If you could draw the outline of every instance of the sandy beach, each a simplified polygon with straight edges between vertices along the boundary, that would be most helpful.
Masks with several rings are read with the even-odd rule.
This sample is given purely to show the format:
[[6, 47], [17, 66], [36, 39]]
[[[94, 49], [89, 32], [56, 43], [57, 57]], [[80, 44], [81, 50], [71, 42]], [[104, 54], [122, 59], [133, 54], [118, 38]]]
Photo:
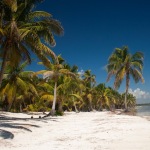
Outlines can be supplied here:
[[[15, 113], [1, 112], [0, 117], [0, 150], [36, 150], [48, 150], [46, 149], [55, 150], [116, 150], [150, 150], [150, 122], [148, 119], [135, 116], [120, 115], [114, 114], [110, 112], [82, 112], [78, 113], [70, 112], [66, 112], [64, 116], [44, 118], [45, 119], [39, 119], [38, 120], [40, 114], [37, 115], [33, 114], [33, 117], [38, 119], [25, 119], [23, 118], [30, 118], [32, 114]], [[11, 117], [21, 118], [19, 119], [15, 119]]]

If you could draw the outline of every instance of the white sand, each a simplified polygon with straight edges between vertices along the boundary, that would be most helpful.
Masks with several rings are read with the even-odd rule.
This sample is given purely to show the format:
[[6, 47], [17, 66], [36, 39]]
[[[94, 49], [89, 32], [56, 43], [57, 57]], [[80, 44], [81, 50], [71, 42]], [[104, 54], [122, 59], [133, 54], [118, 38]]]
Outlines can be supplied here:
[[[83, 112], [77, 113], [71, 112], [73, 113], [66, 113], [65, 116], [59, 117], [52, 117], [44, 119], [38, 120], [0, 120], [0, 150], [9, 150], [7, 149], [16, 150], [150, 150], [150, 123], [147, 119], [133, 116], [117, 115], [113, 114], [109, 112]], [[26, 117], [30, 117], [31, 115], [24, 114], [6, 113], [1, 113], [0, 116]], [[11, 132], [15, 137], [12, 139], [8, 138], [10, 135], [8, 134], [6, 139], [2, 138], [2, 134], [5, 138], [3, 130]], [[36, 125], [40, 127], [30, 126], [32, 125]], [[33, 115], [37, 118], [38, 116]], [[30, 129], [31, 131], [26, 130]]]

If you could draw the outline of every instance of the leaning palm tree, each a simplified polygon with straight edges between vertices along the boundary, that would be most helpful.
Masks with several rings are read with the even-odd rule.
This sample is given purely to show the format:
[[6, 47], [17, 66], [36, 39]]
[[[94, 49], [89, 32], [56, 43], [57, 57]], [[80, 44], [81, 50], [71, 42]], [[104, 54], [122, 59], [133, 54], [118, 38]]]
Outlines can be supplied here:
[[144, 79], [142, 75], [143, 63], [143, 53], [141, 52], [137, 52], [134, 54], [133, 55], [129, 53], [128, 48], [128, 47], [124, 46], [126, 47], [120, 48], [116, 48], [115, 50], [109, 58], [107, 68], [108, 76], [107, 80], [108, 82], [113, 75], [115, 77], [114, 88], [118, 89], [120, 86], [125, 76], [126, 85], [125, 96], [125, 108], [126, 112], [128, 110], [127, 101], [127, 97], [129, 86], [130, 80], [130, 76], [132, 76], [135, 83], [140, 82], [138, 81], [144, 82]]
[[7, 0], [4, 0], [0, 1], [0, 9], [1, 7], [0, 14], [0, 45], [1, 51], [0, 56], [2, 60], [2, 62], [0, 74], [0, 86], [2, 81], [5, 68], [8, 60], [12, 62], [12, 66], [14, 66], [18, 64], [22, 59], [25, 59], [29, 61], [27, 62], [31, 62], [30, 53], [31, 51], [37, 55], [39, 59], [43, 61], [43, 63], [48, 63], [51, 61], [46, 57], [50, 57], [49, 56], [53, 59], [57, 58], [54, 53], [47, 45], [51, 46], [55, 46], [54, 34], [59, 35], [63, 34], [63, 29], [60, 22], [52, 18], [52, 15], [46, 12], [42, 11], [33, 11], [33, 7], [37, 2], [41, 2], [43, 0], [12, 0], [14, 1]]
[[43, 79], [46, 79], [47, 83], [49, 79], [50, 80], [53, 80], [54, 82], [54, 98], [51, 111], [50, 112], [48, 115], [54, 115], [55, 113], [56, 102], [57, 96], [57, 87], [58, 81], [60, 77], [66, 75], [66, 76], [70, 76], [74, 78], [76, 77], [74, 73], [70, 72], [68, 69], [64, 69], [63, 63], [64, 61], [64, 59], [59, 55], [57, 60], [59, 61], [55, 61], [52, 65], [52, 63], [46, 64], [44, 64], [47, 70], [42, 70], [35, 73], [37, 74], [41, 74], [43, 75]]

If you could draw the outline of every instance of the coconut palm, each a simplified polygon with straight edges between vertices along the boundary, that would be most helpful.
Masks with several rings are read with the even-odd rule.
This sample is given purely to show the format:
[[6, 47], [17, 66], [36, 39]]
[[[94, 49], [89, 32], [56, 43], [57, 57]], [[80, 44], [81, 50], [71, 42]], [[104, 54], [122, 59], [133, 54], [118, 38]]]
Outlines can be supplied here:
[[93, 111], [92, 103], [93, 97], [93, 93], [92, 95], [93, 89], [94, 87], [96, 82], [95, 79], [95, 75], [93, 75], [91, 74], [91, 70], [86, 70], [83, 75], [83, 79], [85, 87], [86, 87], [86, 90], [84, 92], [84, 98], [86, 101], [88, 109], [88, 111], [92, 111], [91, 110]]
[[116, 48], [115, 50], [109, 58], [107, 68], [108, 76], [107, 80], [108, 82], [113, 75], [115, 78], [114, 86], [116, 89], [119, 88], [124, 78], [125, 78], [126, 83], [125, 98], [125, 108], [126, 112], [128, 110], [127, 101], [127, 97], [129, 86], [130, 80], [130, 76], [132, 76], [132, 77], [135, 82], [135, 83], [140, 82], [138, 81], [144, 82], [144, 79], [142, 75], [143, 63], [143, 53], [141, 52], [137, 52], [134, 54], [133, 55], [129, 53], [128, 47], [124, 46], [126, 47], [120, 48]]
[[10, 111], [14, 102], [18, 99], [22, 99], [20, 98], [23, 96], [24, 96], [24, 98], [28, 96], [29, 97], [30, 95], [34, 95], [34, 97], [38, 96], [37, 91], [32, 81], [32, 77], [33, 73], [32, 71], [23, 71], [25, 67], [28, 63], [27, 61], [16, 67], [15, 68], [11, 66], [7, 66], [7, 69], [5, 74], [4, 75], [4, 79], [2, 83], [1, 89], [0, 90], [0, 94], [3, 98], [7, 98], [9, 106], [8, 109]]
[[[57, 90], [58, 95], [59, 111], [62, 112], [62, 107], [63, 105], [67, 106], [69, 104], [73, 104], [75, 108], [75, 111], [78, 112], [76, 105], [79, 101], [80, 103], [82, 98], [81, 98], [78, 93], [79, 89], [79, 79], [78, 81], [76, 77], [75, 79], [69, 76], [61, 76], [61, 78], [60, 78], [58, 83], [59, 83]], [[63, 63], [63, 68], [68, 70], [72, 73], [77, 77], [78, 75], [78, 67], [76, 65], [70, 66], [70, 65], [65, 63], [64, 65]]]
[[59, 35], [63, 34], [63, 29], [59, 21], [56, 20], [52, 18], [52, 15], [46, 12], [42, 11], [33, 11], [33, 7], [36, 3], [42, 1], [40, 0], [23, 0], [25, 1], [19, 0], [10, 1], [8, 0], [2, 0], [0, 3], [0, 8], [2, 8], [0, 11], [0, 44], [1, 52], [0, 57], [2, 58], [2, 62], [0, 76], [0, 86], [2, 81], [6, 63], [8, 60], [12, 62], [12, 66], [16, 65], [23, 59], [25, 59], [29, 61], [27, 62], [31, 62], [30, 54], [30, 50], [38, 56], [43, 62], [44, 63], [50, 63], [50, 59], [46, 58], [49, 56], [54, 59], [56, 59], [57, 58], [53, 52], [47, 45], [53, 46], [55, 45], [54, 34]]
[[56, 61], [52, 64], [53, 63], [45, 64], [47, 70], [42, 70], [35, 73], [38, 74], [42, 74], [44, 79], [46, 79], [47, 83], [49, 79], [54, 81], [54, 98], [52, 107], [51, 112], [47, 115], [51, 115], [49, 114], [54, 115], [55, 113], [56, 101], [57, 91], [58, 81], [60, 77], [66, 75], [66, 76], [70, 76], [75, 78], [75, 74], [71, 72], [67, 69], [64, 69], [63, 62], [64, 64], [64, 60], [59, 54], [58, 59], [58, 61]]
[[[129, 93], [127, 95], [127, 104], [129, 108], [134, 108], [136, 105], [136, 97], [132, 95], [134, 94]], [[123, 100], [125, 97], [125, 93], [123, 93], [122, 96]]]
[[[66, 86], [67, 90], [66, 88], [68, 95], [67, 97], [68, 101], [72, 102], [73, 106], [74, 107], [76, 112], [80, 112], [79, 111], [78, 109], [79, 108], [80, 109], [82, 107], [83, 103], [82, 94], [80, 93], [81, 89], [80, 83], [80, 79], [77, 79], [75, 80], [69, 77], [69, 81], [70, 80]], [[78, 107], [77, 109], [77, 104], [78, 106]]]
[[99, 110], [102, 110], [103, 108], [107, 108], [111, 110], [111, 106], [115, 103], [115, 98], [113, 94], [112, 93], [111, 89], [106, 87], [105, 84], [101, 84], [97, 85], [95, 89], [96, 89], [97, 93], [97, 100], [98, 98], [97, 102], [99, 105]]
[[86, 70], [84, 73], [84, 79], [82, 80], [84, 80], [87, 87], [92, 88], [95, 84], [96, 83], [95, 79], [95, 75], [93, 75], [91, 74], [91, 70]]
[[113, 105], [115, 106], [113, 107], [118, 109], [123, 107], [122, 106], [124, 101], [122, 98], [122, 95], [116, 90], [110, 87], [107, 87], [110, 89], [112, 97], [113, 97], [114, 101]]

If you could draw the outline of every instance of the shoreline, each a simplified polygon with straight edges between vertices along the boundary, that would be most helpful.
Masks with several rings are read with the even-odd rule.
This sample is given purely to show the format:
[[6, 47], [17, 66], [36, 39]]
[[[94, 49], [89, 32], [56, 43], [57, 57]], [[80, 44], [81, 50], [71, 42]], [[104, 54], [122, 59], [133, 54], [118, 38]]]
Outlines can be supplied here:
[[[79, 150], [77, 149], [86, 150], [99, 150], [103, 149], [112, 150], [124, 150], [128, 149], [135, 150], [149, 150], [150, 144], [150, 123], [149, 119], [138, 116], [133, 116], [118, 114], [119, 115], [107, 111], [105, 112], [82, 112], [78, 113], [72, 112], [65, 112], [64, 116], [51, 117], [39, 119], [37, 113], [33, 114], [33, 117], [38, 119], [11, 120], [0, 120], [0, 135], [1, 149], [6, 150], [10, 149], [13, 150], [23, 150], [27, 149], [34, 150], [36, 149], [41, 150], [49, 149], [53, 150], [57, 149], [58, 150]], [[1, 112], [0, 117], [5, 114], [5, 117], [30, 118], [32, 114], [28, 115], [23, 113], [11, 113], [3, 112], [3, 115]], [[5, 140], [4, 137], [8, 137]]]

